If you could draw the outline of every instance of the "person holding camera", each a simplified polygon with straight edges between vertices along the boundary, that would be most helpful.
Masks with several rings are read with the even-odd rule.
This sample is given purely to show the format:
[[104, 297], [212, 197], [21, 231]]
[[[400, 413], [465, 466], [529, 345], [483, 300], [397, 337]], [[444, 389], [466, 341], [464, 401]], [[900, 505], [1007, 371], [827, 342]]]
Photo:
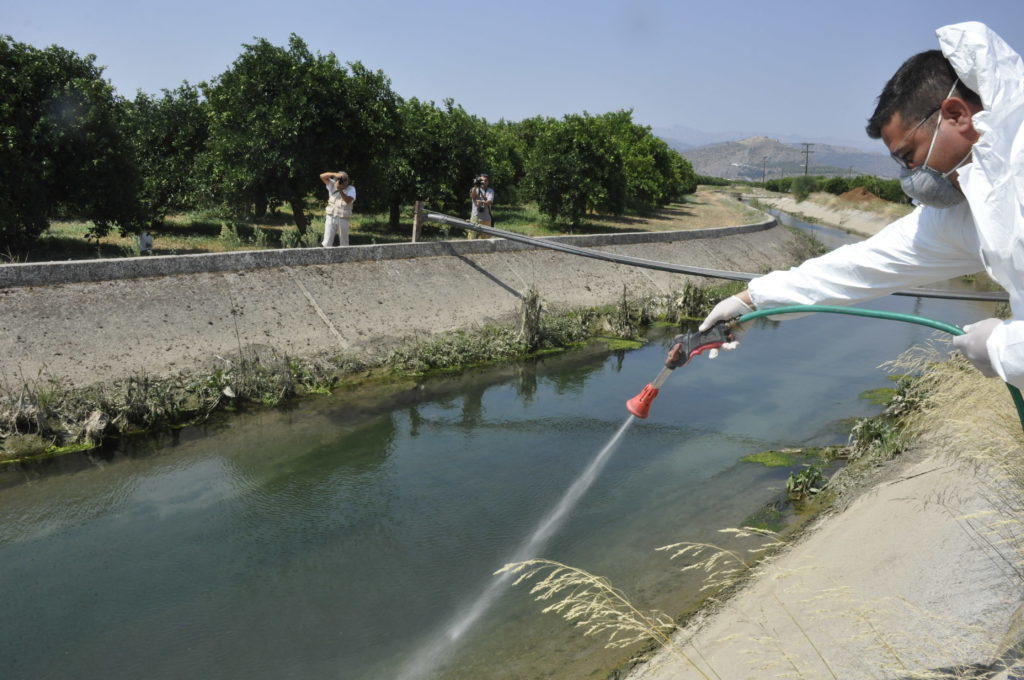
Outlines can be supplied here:
[[[494, 200], [494, 191], [489, 186], [489, 176], [481, 173], [474, 181], [470, 194], [472, 206], [470, 221], [485, 226], [492, 226], [491, 208]], [[470, 231], [466, 238], [478, 238], [478, 232]]]
[[343, 172], [325, 172], [320, 175], [320, 179], [326, 185], [329, 195], [326, 213], [325, 228], [322, 247], [333, 247], [336, 233], [341, 246], [349, 246], [349, 238], [350, 220], [352, 213], [352, 206], [356, 197], [356, 189], [350, 185], [347, 173]]

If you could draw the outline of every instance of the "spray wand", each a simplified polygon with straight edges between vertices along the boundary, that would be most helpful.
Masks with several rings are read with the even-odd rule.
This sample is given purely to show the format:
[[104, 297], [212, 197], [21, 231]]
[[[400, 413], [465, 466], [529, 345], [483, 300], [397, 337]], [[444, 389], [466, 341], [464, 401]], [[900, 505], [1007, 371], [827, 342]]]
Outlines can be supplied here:
[[[758, 318], [781, 314], [819, 312], [850, 315], [911, 323], [943, 331], [955, 336], [961, 335], [965, 332], [959, 327], [929, 318], [893, 312], [826, 305], [793, 305], [754, 311], [743, 315], [731, 322], [718, 322], [714, 327], [703, 333], [698, 332], [680, 335], [675, 338], [664, 368], [639, 394], [626, 402], [627, 410], [638, 418], [648, 418], [651, 403], [658, 394], [660, 386], [674, 369], [685, 364], [696, 355], [708, 349], [716, 349], [726, 343], [734, 341], [733, 326]], [[1024, 425], [1024, 397], [1016, 386], [1006, 383], [1023, 429]]]
[[708, 350], [713, 350], [735, 341], [733, 330], [726, 322], [722, 321], [703, 332], [698, 331], [679, 335], [675, 337], [664, 367], [651, 383], [647, 384], [640, 393], [626, 402], [627, 410], [638, 418], [647, 419], [653, 401], [659, 393], [661, 385], [675, 369], [686, 364], [696, 356]]

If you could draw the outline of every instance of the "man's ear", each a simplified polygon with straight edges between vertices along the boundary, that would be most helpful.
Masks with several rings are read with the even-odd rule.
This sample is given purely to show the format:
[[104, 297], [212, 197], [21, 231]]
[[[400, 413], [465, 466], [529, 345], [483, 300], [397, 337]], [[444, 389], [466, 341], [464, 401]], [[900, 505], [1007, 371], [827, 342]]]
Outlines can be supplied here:
[[964, 133], [969, 132], [973, 132], [973, 127], [972, 118], [974, 113], [981, 109], [958, 97], [952, 97], [943, 101], [940, 107], [942, 117], [959, 132]]

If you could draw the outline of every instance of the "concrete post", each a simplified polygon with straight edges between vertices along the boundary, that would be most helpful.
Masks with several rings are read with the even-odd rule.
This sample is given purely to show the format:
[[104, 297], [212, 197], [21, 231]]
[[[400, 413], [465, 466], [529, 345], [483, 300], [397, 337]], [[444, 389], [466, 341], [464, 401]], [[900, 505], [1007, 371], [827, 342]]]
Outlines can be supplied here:
[[421, 234], [423, 218], [423, 201], [415, 201], [414, 206], [414, 211], [412, 231], [412, 242], [415, 243], [421, 239]]

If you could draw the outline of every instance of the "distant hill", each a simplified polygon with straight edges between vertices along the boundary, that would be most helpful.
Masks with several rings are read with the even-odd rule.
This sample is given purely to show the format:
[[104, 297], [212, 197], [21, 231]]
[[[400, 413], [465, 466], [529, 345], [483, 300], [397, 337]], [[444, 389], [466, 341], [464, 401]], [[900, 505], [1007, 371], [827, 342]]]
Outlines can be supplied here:
[[[734, 141], [717, 143], [688, 149], [679, 149], [682, 155], [691, 161], [697, 173], [732, 179], [761, 180], [764, 167], [768, 178], [803, 174], [804, 162], [801, 145], [784, 143], [764, 136], [756, 136]], [[814, 144], [809, 162], [809, 173], [820, 175], [868, 174], [889, 178], [898, 176], [898, 167], [884, 152], [872, 153], [849, 147], [820, 144]], [[673, 141], [666, 140], [671, 146]]]

